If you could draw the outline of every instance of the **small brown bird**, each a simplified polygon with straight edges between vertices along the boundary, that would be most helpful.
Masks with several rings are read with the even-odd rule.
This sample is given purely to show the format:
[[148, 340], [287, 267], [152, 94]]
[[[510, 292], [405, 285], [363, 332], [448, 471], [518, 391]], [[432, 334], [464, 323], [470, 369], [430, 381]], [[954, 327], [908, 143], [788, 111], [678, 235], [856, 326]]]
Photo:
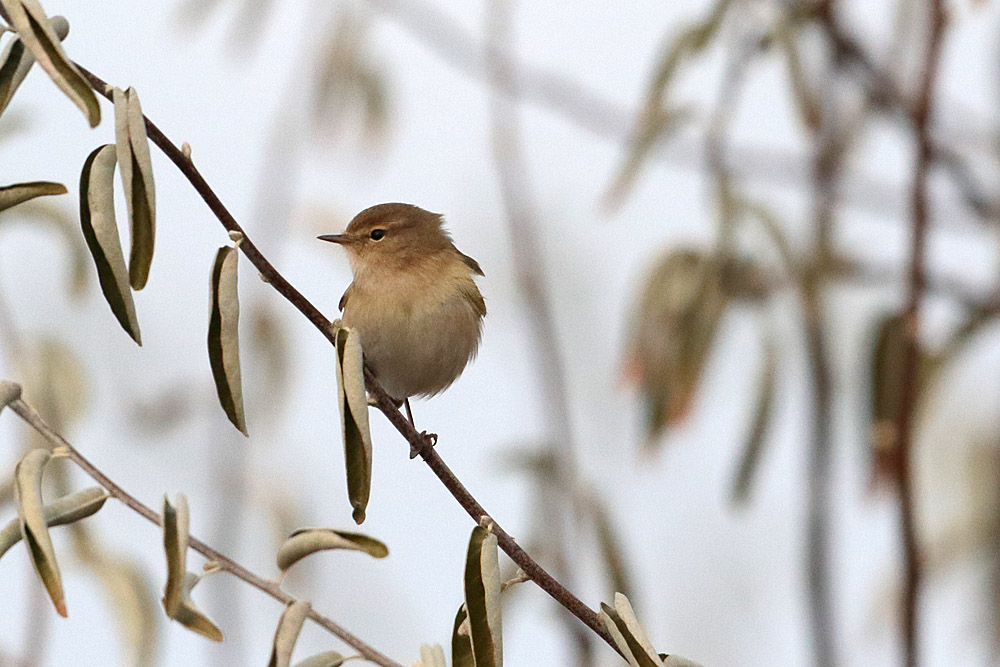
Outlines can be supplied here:
[[354, 279], [339, 302], [343, 324], [359, 332], [366, 363], [388, 394], [409, 407], [408, 397], [437, 395], [454, 382], [477, 352], [487, 306], [472, 276], [484, 275], [477, 262], [457, 249], [442, 224], [442, 216], [409, 204], [387, 203], [369, 207], [355, 216], [344, 233], [319, 236], [321, 240], [337, 243], [346, 249]]

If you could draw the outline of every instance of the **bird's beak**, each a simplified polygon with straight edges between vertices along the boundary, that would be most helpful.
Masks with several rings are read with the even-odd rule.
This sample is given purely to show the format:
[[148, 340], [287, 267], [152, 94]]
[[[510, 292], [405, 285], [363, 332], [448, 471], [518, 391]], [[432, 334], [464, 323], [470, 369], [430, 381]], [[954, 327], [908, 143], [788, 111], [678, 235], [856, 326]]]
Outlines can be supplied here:
[[354, 239], [344, 234], [331, 234], [329, 235], [321, 235], [317, 237], [320, 240], [331, 242], [343, 245], [354, 243]]

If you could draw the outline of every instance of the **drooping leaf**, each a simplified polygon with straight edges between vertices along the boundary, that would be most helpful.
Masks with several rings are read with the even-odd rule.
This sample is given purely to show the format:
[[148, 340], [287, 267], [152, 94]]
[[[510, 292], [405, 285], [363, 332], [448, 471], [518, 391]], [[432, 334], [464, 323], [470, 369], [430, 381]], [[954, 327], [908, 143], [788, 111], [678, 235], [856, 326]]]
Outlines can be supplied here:
[[600, 617], [619, 649], [633, 667], [663, 667], [659, 655], [652, 646], [644, 629], [639, 623], [627, 598], [620, 593], [616, 593], [614, 608], [602, 603]]
[[[29, 50], [24, 47], [24, 42], [17, 38], [13, 38], [8, 44], [0, 56], [0, 115], [4, 112], [9, 105], [16, 91], [27, 75], [35, 61], [34, 57]], [[63, 16], [55, 16], [50, 19], [49, 24], [61, 42], [66, 39], [69, 31], [69, 24]]]
[[463, 603], [457, 612], [453, 627], [451, 642], [452, 667], [475, 667], [475, 659], [473, 651], [466, 608]]
[[297, 663], [294, 667], [341, 667], [345, 661], [345, 657], [338, 653], [333, 651], [328, 651], [314, 655], [304, 660]]
[[67, 616], [60, 573], [53, 546], [45, 518], [45, 510], [42, 498], [42, 479], [45, 467], [51, 458], [51, 453], [45, 449], [33, 449], [20, 459], [15, 469], [15, 489], [23, 539], [28, 547], [32, 562], [50, 597], [58, 613], [63, 616]]
[[420, 667], [447, 667], [443, 648], [439, 644], [429, 645], [423, 644], [420, 648]]
[[80, 214], [84, 237], [96, 265], [100, 285], [104, 296], [123, 329], [141, 346], [141, 338], [114, 212], [113, 178], [116, 159], [114, 145], [107, 144], [98, 148], [89, 155], [82, 170], [80, 185]]
[[586, 496], [585, 506], [593, 523], [601, 556], [609, 580], [614, 591], [628, 591], [632, 589], [622, 542], [609, 513], [598, 497], [594, 495]]
[[101, 587], [113, 610], [116, 623], [122, 636], [123, 663], [137, 667], [153, 667], [156, 663], [159, 630], [158, 625], [159, 618], [154, 594], [150, 582], [142, 569], [130, 560], [102, 553], [98, 559], [89, 565], [101, 583]]
[[368, 406], [364, 384], [363, 354], [358, 334], [349, 328], [339, 328], [336, 337], [338, 395], [338, 404], [340, 409], [344, 444], [349, 499], [353, 508], [353, 517], [357, 524], [363, 523], [370, 494], [372, 462], [372, 446], [368, 418]]
[[[44, 516], [45, 524], [50, 527], [69, 524], [90, 516], [96, 513], [103, 506], [109, 495], [102, 487], [93, 487], [64, 496], [44, 507]], [[21, 519], [14, 519], [0, 530], [0, 558], [4, 555], [9, 549], [22, 540]]]
[[155, 228], [155, 192], [151, 160], [144, 118], [137, 93], [133, 88], [123, 91], [116, 88], [113, 92], [115, 113], [116, 150], [123, 189], [125, 193], [131, 233], [131, 250], [129, 264], [130, 285], [136, 290], [141, 290], [146, 284], [154, 250]]
[[24, 202], [38, 197], [64, 194], [68, 192], [64, 185], [52, 182], [38, 181], [19, 183], [0, 187], [0, 211], [10, 208]]
[[100, 122], [101, 115], [100, 106], [92, 89], [75, 65], [68, 57], [62, 47], [59, 36], [52, 26], [41, 5], [35, 0], [0, 0], [10, 16], [12, 25], [27, 48], [60, 89], [83, 111], [91, 127], [96, 127]]
[[7, 380], [0, 380], [0, 413], [7, 406], [14, 401], [20, 399], [22, 390], [20, 384]]
[[235, 247], [223, 246], [217, 253], [211, 279], [211, 310], [208, 337], [209, 358], [220, 403], [229, 419], [243, 435], [248, 435], [244, 410], [239, 351], [239, 299], [237, 279], [238, 273], [238, 252]]
[[492, 532], [481, 526], [476, 526], [472, 532], [467, 553], [464, 581], [465, 600], [472, 647], [476, 667], [502, 667], [502, 641], [501, 578], [498, 559], [497, 538]]
[[277, 554], [277, 564], [280, 570], [285, 571], [301, 559], [318, 551], [340, 549], [362, 551], [376, 558], [385, 558], [388, 554], [388, 548], [380, 541], [365, 534], [321, 528], [295, 530], [282, 545]]
[[186, 497], [180, 493], [173, 504], [165, 495], [163, 510], [163, 523], [164, 545], [168, 569], [163, 602], [167, 615], [192, 630], [214, 641], [223, 641], [223, 634], [194, 604], [190, 597], [191, 591], [200, 578], [186, 570], [186, 560], [188, 545], [189, 523], [189, 513]]
[[268, 667], [289, 667], [291, 663], [291, 657], [300, 632], [311, 608], [309, 603], [296, 600], [286, 605], [279, 620], [272, 645], [272, 651]]
[[777, 378], [777, 342], [769, 338], [765, 344], [763, 365], [757, 393], [757, 401], [752, 422], [732, 490], [732, 502], [739, 504], [747, 501], [759, 463], [768, 428], [773, 416]]

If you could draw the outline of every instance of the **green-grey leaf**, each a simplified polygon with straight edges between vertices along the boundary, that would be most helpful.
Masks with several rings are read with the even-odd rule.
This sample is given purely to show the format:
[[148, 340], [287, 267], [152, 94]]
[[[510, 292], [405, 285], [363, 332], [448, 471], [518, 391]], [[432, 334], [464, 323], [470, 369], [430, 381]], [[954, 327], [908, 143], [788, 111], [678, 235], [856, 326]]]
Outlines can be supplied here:
[[132, 561], [101, 552], [87, 563], [100, 580], [102, 589], [114, 611], [114, 616], [122, 636], [123, 652], [122, 663], [139, 667], [151, 667], [156, 664], [159, 629], [159, 618], [153, 589], [144, 572]]
[[138, 96], [133, 87], [124, 92], [116, 88], [113, 92], [115, 116], [116, 149], [121, 179], [127, 205], [131, 234], [131, 251], [129, 263], [130, 284], [136, 290], [141, 290], [146, 284], [153, 255], [155, 234], [155, 194], [151, 158], [146, 134], [145, 123]]
[[279, 620], [272, 646], [272, 651], [269, 662], [267, 667], [289, 667], [293, 651], [299, 635], [311, 608], [308, 602], [295, 600], [286, 605]]
[[174, 619], [189, 629], [213, 641], [220, 642], [224, 641], [224, 636], [217, 626], [206, 616], [193, 605], [189, 600], [185, 600], [177, 611]]
[[141, 346], [141, 338], [117, 226], [115, 222], [113, 184], [114, 170], [116, 159], [114, 145], [106, 144], [93, 151], [86, 160], [82, 171], [80, 185], [80, 214], [83, 233], [96, 266], [100, 285], [104, 296], [123, 329]]
[[0, 211], [7, 209], [40, 196], [58, 195], [68, 193], [67, 187], [58, 183], [42, 181], [34, 181], [14, 184], [0, 187]]
[[322, 653], [314, 655], [296, 664], [294, 667], [339, 667], [345, 662], [345, 657], [338, 653], [333, 651], [327, 651]]
[[7, 380], [2, 380], [0, 383], [0, 412], [2, 412], [3, 408], [20, 398], [22, 389], [20, 384]]
[[372, 462], [372, 446], [368, 418], [368, 406], [364, 384], [363, 352], [357, 331], [347, 328], [341, 328], [336, 333], [338, 401], [341, 416], [349, 498], [353, 509], [353, 517], [357, 524], [363, 523], [370, 493]]
[[442, 647], [438, 644], [430, 645], [423, 644], [420, 648], [420, 667], [448, 667], [445, 659], [445, 655]]
[[465, 605], [464, 604], [459, 607], [453, 626], [451, 642], [452, 662], [452, 667], [475, 667], [475, 660], [472, 648], [471, 638], [469, 632], [469, 625], [467, 621], [467, 614]]
[[[44, 517], [46, 525], [50, 527], [73, 523], [96, 513], [103, 506], [109, 495], [102, 487], [93, 487], [69, 494], [44, 507]], [[21, 519], [14, 519], [0, 530], [0, 558], [22, 539]]]
[[772, 419], [777, 381], [777, 359], [778, 355], [777, 342], [772, 338], [765, 341], [763, 369], [760, 380], [753, 420], [740, 462], [732, 493], [733, 503], [744, 503], [748, 498], [761, 456], [768, 427]]
[[616, 592], [614, 608], [602, 603], [600, 617], [617, 645], [632, 667], [662, 667], [661, 660], [649, 641], [645, 631], [637, 621], [631, 606], [626, 597]]
[[[35, 59], [29, 50], [25, 49], [24, 42], [19, 39], [15, 38], [9, 42], [0, 58], [0, 115], [8, 107], [16, 91], [27, 75], [35, 61]], [[65, 40], [69, 30], [69, 24], [63, 16], [55, 16], [50, 19], [49, 23], [60, 41]]]
[[498, 560], [497, 539], [494, 534], [481, 526], [476, 526], [472, 532], [467, 553], [464, 581], [465, 600], [473, 652], [476, 667], [502, 667], [501, 589], [501, 579]]
[[593, 495], [586, 498], [586, 505], [592, 520], [602, 558], [613, 590], [618, 591], [627, 591], [631, 590], [630, 578], [621, 540], [616, 531], [615, 526], [607, 510], [598, 497]]
[[244, 411], [239, 352], [239, 328], [238, 253], [235, 247], [223, 246], [217, 253], [211, 277], [211, 304], [208, 343], [209, 358], [220, 404], [231, 422], [243, 435], [248, 435]]
[[188, 547], [189, 525], [189, 513], [186, 497], [179, 493], [173, 503], [164, 495], [163, 518], [164, 550], [166, 554], [168, 570], [163, 601], [164, 607], [168, 616], [188, 628], [214, 641], [223, 641], [223, 635], [216, 625], [199, 610], [190, 598], [190, 593], [200, 577], [186, 571], [186, 559]]
[[385, 558], [388, 554], [388, 549], [384, 543], [367, 535], [351, 532], [320, 528], [309, 528], [294, 531], [278, 550], [277, 557], [277, 565], [283, 572], [303, 558], [318, 551], [337, 549], [342, 549], [362, 551], [376, 558]]
[[83, 111], [91, 127], [96, 127], [100, 122], [101, 115], [100, 106], [93, 91], [73, 62], [69, 59], [61, 45], [60, 39], [41, 6], [36, 0], [0, 0], [10, 16], [12, 25], [27, 48], [60, 89]]
[[22, 534], [29, 551], [32, 562], [50, 597], [58, 613], [63, 616], [67, 616], [60, 573], [51, 539], [45, 518], [45, 510], [42, 498], [42, 479], [45, 467], [51, 458], [51, 454], [48, 450], [39, 448], [32, 450], [20, 459], [15, 468], [15, 487]]

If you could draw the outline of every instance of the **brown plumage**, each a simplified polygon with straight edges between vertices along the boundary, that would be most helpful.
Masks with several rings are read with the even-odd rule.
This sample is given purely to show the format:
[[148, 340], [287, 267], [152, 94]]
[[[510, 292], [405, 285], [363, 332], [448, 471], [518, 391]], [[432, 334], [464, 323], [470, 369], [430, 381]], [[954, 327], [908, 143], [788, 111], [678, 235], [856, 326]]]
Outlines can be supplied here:
[[484, 275], [476, 261], [457, 250], [442, 223], [442, 216], [409, 204], [389, 203], [369, 207], [353, 218], [344, 233], [318, 237], [342, 245], [347, 252], [354, 279], [340, 300], [343, 324], [359, 331], [366, 362], [388, 394], [400, 400], [413, 396], [430, 396], [445, 390], [459, 376], [478, 349], [486, 306], [472, 275]]

